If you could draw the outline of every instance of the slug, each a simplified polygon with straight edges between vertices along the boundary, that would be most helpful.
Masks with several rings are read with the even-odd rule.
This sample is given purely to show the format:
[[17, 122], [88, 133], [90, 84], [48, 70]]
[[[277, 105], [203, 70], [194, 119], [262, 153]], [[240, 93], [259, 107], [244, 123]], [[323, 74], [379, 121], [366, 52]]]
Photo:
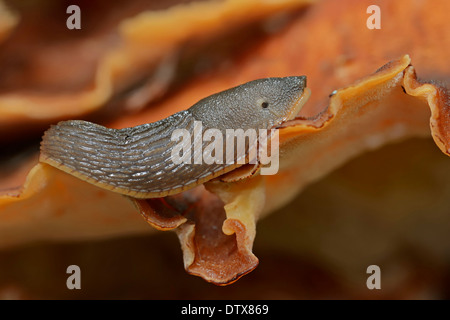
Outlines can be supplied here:
[[[243, 165], [226, 163], [200, 164], [174, 163], [171, 154], [177, 142], [171, 139], [175, 129], [185, 129], [194, 135], [192, 143], [198, 138], [199, 132], [194, 132], [194, 123], [201, 120], [202, 128], [201, 133], [210, 128], [218, 129], [225, 135], [226, 129], [272, 129], [283, 122], [294, 118], [309, 97], [310, 92], [306, 85], [306, 76], [258, 79], [212, 95], [201, 100], [186, 110], [174, 114], [156, 122], [123, 129], [112, 129], [96, 124], [79, 120], [62, 121], [50, 127], [44, 134], [41, 144], [40, 161], [49, 164], [81, 179], [103, 188], [136, 198], [149, 198], [169, 196], [194, 187]], [[203, 145], [211, 143], [200, 140]]]

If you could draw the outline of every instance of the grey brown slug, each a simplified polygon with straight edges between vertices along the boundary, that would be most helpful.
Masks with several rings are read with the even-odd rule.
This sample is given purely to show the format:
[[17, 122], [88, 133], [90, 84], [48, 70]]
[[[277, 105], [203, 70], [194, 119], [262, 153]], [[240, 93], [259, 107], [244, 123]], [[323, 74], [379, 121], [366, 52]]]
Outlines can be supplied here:
[[[100, 187], [137, 198], [151, 198], [172, 195], [196, 186], [243, 165], [241, 164], [188, 164], [184, 163], [176, 164], [171, 160], [171, 151], [177, 143], [171, 139], [173, 130], [183, 128], [194, 134], [194, 121], [202, 121], [202, 133], [209, 128], [216, 128], [225, 134], [225, 129], [269, 129], [295, 117], [308, 98], [310, 90], [306, 88], [306, 76], [279, 78], [268, 78], [252, 81], [202, 99], [187, 110], [182, 111], [156, 122], [123, 129], [111, 129], [90, 122], [75, 120], [61, 122], [46, 131], [42, 139], [40, 161], [49, 164], [77, 177]], [[193, 134], [193, 139], [199, 139]]]

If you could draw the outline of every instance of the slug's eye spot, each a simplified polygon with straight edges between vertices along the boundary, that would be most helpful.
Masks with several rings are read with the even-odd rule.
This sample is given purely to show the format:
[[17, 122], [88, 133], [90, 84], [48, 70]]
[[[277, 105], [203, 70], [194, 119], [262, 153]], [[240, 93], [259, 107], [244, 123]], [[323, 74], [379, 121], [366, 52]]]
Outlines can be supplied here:
[[265, 97], [260, 97], [260, 98], [256, 100], [256, 104], [254, 106], [257, 108], [261, 109], [265, 109], [269, 108], [269, 103], [267, 98]]

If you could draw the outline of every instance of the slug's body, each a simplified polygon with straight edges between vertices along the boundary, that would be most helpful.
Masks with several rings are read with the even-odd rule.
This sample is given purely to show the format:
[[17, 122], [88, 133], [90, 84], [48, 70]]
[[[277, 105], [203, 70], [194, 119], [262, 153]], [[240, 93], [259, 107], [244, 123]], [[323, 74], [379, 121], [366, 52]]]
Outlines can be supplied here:
[[[175, 164], [172, 160], [172, 150], [177, 143], [171, 139], [175, 129], [185, 129], [191, 133], [192, 140], [201, 139], [204, 131], [208, 129], [218, 129], [225, 135], [225, 129], [269, 129], [295, 117], [309, 96], [309, 91], [306, 87], [306, 77], [269, 78], [256, 80], [205, 98], [186, 110], [177, 113], [157, 122], [124, 129], [109, 129], [99, 125], [84, 121], [64, 121], [46, 131], [41, 146], [41, 161], [54, 166], [77, 177], [104, 188], [137, 198], [163, 197], [181, 192], [237, 168], [240, 164], [192, 164], [185, 163]], [[202, 131], [197, 133], [194, 129], [194, 121], [201, 121]], [[210, 141], [197, 140], [209, 145]]]

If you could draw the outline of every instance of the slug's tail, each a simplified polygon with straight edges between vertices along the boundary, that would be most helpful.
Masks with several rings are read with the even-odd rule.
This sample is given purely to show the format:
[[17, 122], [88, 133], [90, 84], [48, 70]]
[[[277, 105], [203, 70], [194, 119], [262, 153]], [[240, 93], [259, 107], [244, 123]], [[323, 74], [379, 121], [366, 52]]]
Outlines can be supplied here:
[[[163, 134], [164, 126], [153, 124], [118, 130], [109, 128], [89, 122], [77, 120], [62, 121], [45, 132], [41, 144], [40, 161], [51, 165], [76, 177], [100, 187], [137, 198], [148, 198], [162, 196], [172, 192], [172, 185], [164, 186], [161, 179], [169, 177], [163, 174], [158, 175], [165, 167], [164, 158], [170, 156], [170, 140]], [[166, 187], [167, 191], [162, 188]]]
[[105, 181], [108, 176], [117, 177], [120, 169], [119, 159], [115, 159], [115, 155], [121, 155], [123, 148], [117, 138], [117, 134], [115, 129], [111, 129], [89, 122], [77, 120], [64, 121], [50, 127], [44, 134], [41, 145], [40, 161], [51, 165], [84, 180], [108, 189], [114, 189], [117, 184], [115, 181]]
[[44, 134], [41, 144], [41, 150], [40, 161], [58, 166], [66, 166], [76, 170], [80, 167], [82, 162], [86, 162], [94, 160], [102, 161], [100, 157], [103, 150], [111, 148], [115, 144], [115, 140], [113, 130], [90, 122], [75, 120], [70, 121], [64, 121], [52, 126]]
[[46, 163], [81, 179], [105, 189], [137, 198], [146, 198], [161, 197], [177, 193], [190, 188], [202, 182], [213, 178], [215, 176], [202, 176], [203, 172], [199, 166], [186, 166], [182, 164], [175, 164], [171, 159], [171, 152], [175, 142], [171, 140], [171, 128], [182, 127], [191, 129], [193, 120], [183, 112], [172, 116], [167, 120], [125, 129], [111, 129], [92, 123], [78, 120], [64, 121], [52, 126], [45, 133], [42, 139], [40, 161]]

